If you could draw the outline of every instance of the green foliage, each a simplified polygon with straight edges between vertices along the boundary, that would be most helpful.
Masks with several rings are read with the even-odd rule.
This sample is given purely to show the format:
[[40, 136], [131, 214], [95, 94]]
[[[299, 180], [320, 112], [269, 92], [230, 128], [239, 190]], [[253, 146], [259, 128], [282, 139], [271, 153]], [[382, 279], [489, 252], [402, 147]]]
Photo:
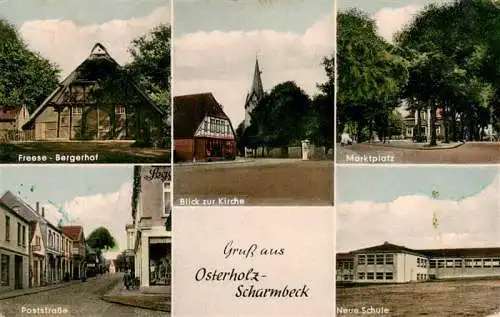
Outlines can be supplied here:
[[115, 248], [116, 244], [115, 240], [110, 233], [109, 230], [104, 227], [100, 227], [92, 231], [90, 235], [86, 238], [87, 244], [90, 248], [102, 251], [103, 250], [109, 250]]
[[293, 82], [289, 81], [276, 85], [269, 94], [265, 94], [264, 97], [251, 114], [252, 118], [252, 125], [247, 130], [249, 143], [255, 146], [262, 145], [280, 147], [287, 147], [293, 142], [305, 138], [307, 122], [304, 118], [308, 118], [311, 114], [311, 104], [308, 96]]
[[129, 51], [133, 58], [133, 62], [127, 67], [140, 88], [148, 94], [150, 98], [164, 110], [168, 115], [170, 112], [170, 88], [171, 66], [170, 62], [171, 46], [171, 27], [168, 25], [159, 25], [149, 33], [133, 40]]
[[15, 27], [4, 20], [0, 19], [0, 61], [0, 107], [12, 107], [19, 108], [26, 105], [31, 113], [57, 86], [59, 70], [47, 60], [42, 57], [37, 53], [29, 51], [27, 47], [16, 31]]
[[[377, 129], [376, 122], [387, 121], [387, 117], [396, 106], [408, 78], [407, 63], [400, 55], [393, 53], [394, 47], [377, 35], [375, 22], [365, 14], [356, 10], [352, 10], [345, 12], [339, 13], [338, 20], [337, 54], [338, 66], [337, 126], [340, 134], [348, 122], [355, 122], [358, 141], [364, 140], [363, 130], [368, 126], [370, 138], [373, 130]], [[384, 115], [383, 120], [377, 118]]]

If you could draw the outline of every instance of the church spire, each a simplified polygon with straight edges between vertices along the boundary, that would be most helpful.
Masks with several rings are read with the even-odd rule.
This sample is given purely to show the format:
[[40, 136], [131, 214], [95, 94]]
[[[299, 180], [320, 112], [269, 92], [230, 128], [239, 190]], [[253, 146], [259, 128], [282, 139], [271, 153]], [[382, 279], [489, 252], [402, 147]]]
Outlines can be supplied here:
[[250, 95], [255, 95], [259, 101], [264, 95], [264, 92], [261, 77], [261, 72], [259, 66], [258, 59], [256, 56], [254, 75], [252, 86], [250, 90]]

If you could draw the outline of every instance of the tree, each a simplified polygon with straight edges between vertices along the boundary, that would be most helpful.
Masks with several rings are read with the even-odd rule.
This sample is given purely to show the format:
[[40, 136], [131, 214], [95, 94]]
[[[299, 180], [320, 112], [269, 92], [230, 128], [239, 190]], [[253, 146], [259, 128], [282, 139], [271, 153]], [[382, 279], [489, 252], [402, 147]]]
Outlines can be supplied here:
[[0, 62], [0, 107], [8, 107], [19, 108], [26, 104], [30, 112], [40, 105], [43, 101], [58, 85], [58, 79], [59, 69], [37, 53], [28, 50], [26, 45], [19, 35], [14, 26], [4, 20], [0, 19]]
[[323, 64], [328, 80], [324, 83], [317, 85], [321, 92], [322, 93], [314, 97], [312, 104], [314, 112], [316, 110], [319, 143], [324, 145], [326, 153], [328, 153], [329, 149], [334, 147], [335, 125], [334, 121], [335, 115], [334, 95], [335, 83], [334, 60], [334, 54], [330, 57], [325, 57], [322, 64]]
[[89, 247], [99, 251], [99, 254], [103, 250], [107, 250], [115, 248], [117, 244], [116, 244], [115, 240], [110, 233], [105, 227], [99, 227], [90, 233], [86, 240]]
[[171, 48], [171, 26], [162, 24], [156, 27], [149, 33], [133, 40], [129, 51], [132, 56], [133, 60], [127, 67], [142, 90], [147, 92], [150, 97], [168, 113], [170, 113], [170, 88], [171, 66], [170, 60]]
[[278, 147], [282, 148], [282, 155], [286, 157], [288, 150], [288, 146], [305, 138], [306, 133], [305, 130], [308, 122], [303, 118], [308, 118], [311, 113], [311, 103], [307, 94], [292, 81], [289, 81], [276, 85], [268, 95], [267, 93], [251, 114], [252, 120], [252, 124], [247, 130], [252, 131], [250, 137], [254, 139], [249, 141], [255, 146], [260, 145]]
[[365, 14], [357, 10], [350, 10], [346, 12], [341, 12], [338, 17], [337, 56], [338, 86], [337, 105], [337, 129], [338, 137], [344, 131], [344, 127], [350, 123], [355, 123], [358, 142], [364, 141], [363, 131], [367, 128], [370, 139], [375, 128], [376, 115], [390, 115], [388, 109], [397, 106], [408, 77], [406, 61], [398, 54], [393, 52], [395, 48], [377, 35], [375, 22]]
[[171, 142], [170, 119], [170, 103], [171, 95], [170, 91], [171, 69], [171, 26], [163, 24], [156, 27], [149, 33], [133, 40], [129, 51], [134, 60], [126, 67], [141, 90], [145, 91], [151, 100], [161, 108], [165, 112], [165, 116], [162, 121], [162, 127], [154, 138], [159, 142], [159, 146], [169, 148]]

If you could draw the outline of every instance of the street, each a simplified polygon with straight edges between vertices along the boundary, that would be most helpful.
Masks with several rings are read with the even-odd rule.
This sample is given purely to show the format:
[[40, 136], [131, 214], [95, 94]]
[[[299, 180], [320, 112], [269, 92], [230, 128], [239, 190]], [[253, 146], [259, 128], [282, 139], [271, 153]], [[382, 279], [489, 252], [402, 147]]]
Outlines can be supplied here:
[[[143, 317], [170, 316], [169, 313], [150, 310], [110, 303], [102, 300], [101, 296], [111, 290], [117, 283], [121, 283], [121, 275], [107, 275], [71, 285], [52, 290], [42, 292], [8, 299], [0, 300], [0, 316], [10, 317], [13, 316], [47, 316], [56, 315], [60, 316], [93, 317]], [[68, 312], [47, 314], [48, 313], [33, 313], [35, 309], [43, 310], [47, 308], [58, 310], [66, 310]]]
[[245, 200], [245, 204], [252, 205], [331, 205], [333, 201], [333, 161], [303, 161], [295, 159], [256, 159], [251, 161], [192, 165], [176, 165], [174, 171], [174, 184], [175, 204], [180, 204], [180, 199], [217, 199], [221, 197], [231, 198], [236, 197]]
[[[369, 164], [369, 162], [362, 161], [363, 156], [369, 155], [378, 158], [380, 163], [413, 164], [496, 164], [500, 163], [500, 143], [478, 142], [470, 142], [455, 148], [431, 149], [413, 149], [392, 147], [381, 145], [360, 143], [350, 146], [337, 146], [337, 163], [360, 163]], [[354, 162], [349, 159], [352, 155], [360, 157], [360, 160]], [[387, 159], [384, 163], [383, 159], [388, 157], [393, 157], [393, 159]]]

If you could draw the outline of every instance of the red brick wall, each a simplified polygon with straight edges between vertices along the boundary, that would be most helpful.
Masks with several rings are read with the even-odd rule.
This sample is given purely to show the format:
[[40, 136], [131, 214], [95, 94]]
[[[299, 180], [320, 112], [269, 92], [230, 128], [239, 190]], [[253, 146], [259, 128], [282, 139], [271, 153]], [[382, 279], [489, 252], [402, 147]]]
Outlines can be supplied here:
[[185, 161], [191, 161], [193, 157], [194, 145], [194, 140], [192, 139], [175, 139], [174, 142], [174, 146], [175, 154], [180, 160]]

